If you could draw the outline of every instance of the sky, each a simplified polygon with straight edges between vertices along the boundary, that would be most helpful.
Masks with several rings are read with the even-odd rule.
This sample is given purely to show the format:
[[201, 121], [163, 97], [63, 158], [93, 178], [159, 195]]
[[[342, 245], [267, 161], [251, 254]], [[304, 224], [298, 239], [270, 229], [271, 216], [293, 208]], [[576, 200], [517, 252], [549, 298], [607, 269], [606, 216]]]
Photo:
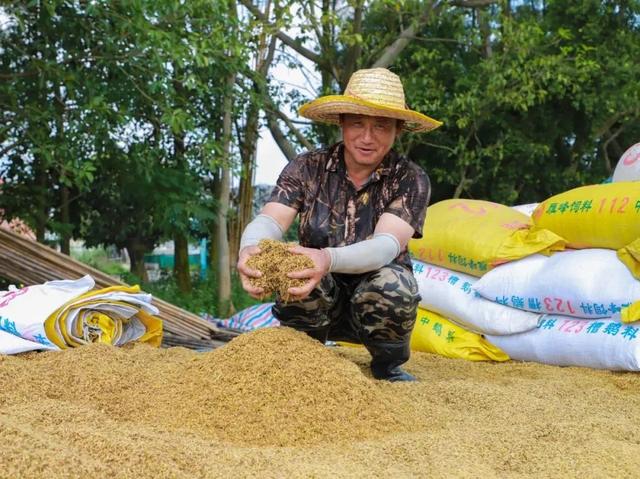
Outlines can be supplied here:
[[287, 163], [287, 160], [273, 139], [270, 132], [267, 128], [263, 128], [260, 133], [261, 137], [257, 144], [256, 165], [256, 169], [255, 184], [264, 184], [275, 185], [278, 175]]

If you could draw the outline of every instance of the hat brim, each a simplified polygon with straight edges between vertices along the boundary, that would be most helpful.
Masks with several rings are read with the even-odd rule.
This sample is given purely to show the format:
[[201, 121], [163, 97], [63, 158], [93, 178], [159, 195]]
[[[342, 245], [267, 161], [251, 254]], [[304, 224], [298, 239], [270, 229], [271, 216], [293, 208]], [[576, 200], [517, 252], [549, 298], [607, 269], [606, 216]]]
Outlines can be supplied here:
[[303, 105], [299, 110], [300, 115], [311, 120], [340, 125], [340, 114], [358, 114], [370, 116], [379, 116], [397, 119], [405, 121], [402, 129], [413, 132], [424, 132], [436, 129], [443, 123], [418, 112], [412, 110], [389, 107], [350, 96], [342, 95], [329, 95], [317, 99]]

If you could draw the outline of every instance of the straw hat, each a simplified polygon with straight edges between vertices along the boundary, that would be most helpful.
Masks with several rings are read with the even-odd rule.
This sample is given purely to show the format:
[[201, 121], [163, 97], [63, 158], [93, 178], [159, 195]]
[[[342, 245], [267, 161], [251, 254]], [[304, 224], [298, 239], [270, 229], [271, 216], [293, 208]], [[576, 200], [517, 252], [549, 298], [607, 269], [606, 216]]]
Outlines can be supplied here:
[[335, 124], [340, 124], [340, 114], [359, 114], [371, 116], [380, 116], [404, 120], [403, 129], [414, 132], [429, 131], [439, 127], [442, 123], [418, 112], [411, 110], [406, 106], [404, 91], [400, 78], [395, 74], [384, 68], [361, 69], [353, 73], [343, 95], [334, 95], [324, 96], [303, 105], [299, 111], [300, 115], [311, 120]]

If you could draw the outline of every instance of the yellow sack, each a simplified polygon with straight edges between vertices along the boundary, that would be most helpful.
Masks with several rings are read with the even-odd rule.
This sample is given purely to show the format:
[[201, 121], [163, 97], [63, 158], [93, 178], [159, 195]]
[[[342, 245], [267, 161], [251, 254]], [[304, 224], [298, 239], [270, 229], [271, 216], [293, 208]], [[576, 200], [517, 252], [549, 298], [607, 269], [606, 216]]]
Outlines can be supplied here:
[[640, 182], [620, 182], [614, 183], [592, 185], [576, 188], [554, 196], [541, 203], [531, 215], [536, 226], [550, 230], [567, 240], [567, 246], [578, 249], [589, 248], [604, 248], [617, 250], [618, 257], [630, 270], [636, 278], [640, 278]]
[[468, 331], [452, 323], [438, 314], [418, 307], [416, 323], [411, 338], [411, 350], [433, 353], [451, 358], [457, 358], [475, 361], [505, 361], [509, 360], [508, 355], [498, 348], [490, 343], [480, 335]]
[[480, 276], [499, 264], [525, 257], [535, 253], [547, 254], [564, 249], [565, 241], [557, 235], [547, 230], [533, 227], [533, 223], [529, 217], [509, 207], [496, 203], [481, 200], [451, 199], [436, 203], [428, 208], [423, 233], [423, 238], [411, 240], [409, 244], [409, 250], [413, 257], [424, 262], [437, 265], [476, 276]]
[[137, 339], [137, 342], [148, 344], [155, 347], [160, 347], [163, 335], [163, 324], [162, 320], [142, 310], [137, 313], [138, 320], [139, 319], [145, 327], [146, 331], [141, 337]]
[[[417, 313], [416, 322], [411, 336], [410, 343], [411, 350], [430, 353], [457, 359], [464, 359], [472, 361], [506, 361], [510, 359], [503, 351], [490, 343], [480, 335], [466, 330], [456, 325], [438, 314], [419, 307]], [[363, 345], [339, 341], [337, 345], [349, 347], [361, 347]]]

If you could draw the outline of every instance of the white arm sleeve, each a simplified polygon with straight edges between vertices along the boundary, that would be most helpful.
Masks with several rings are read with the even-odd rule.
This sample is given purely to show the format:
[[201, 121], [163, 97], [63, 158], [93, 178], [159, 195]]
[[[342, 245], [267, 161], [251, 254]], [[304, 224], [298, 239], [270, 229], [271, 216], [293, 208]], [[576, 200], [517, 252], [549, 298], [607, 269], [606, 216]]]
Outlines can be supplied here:
[[240, 251], [247, 246], [257, 245], [261, 239], [266, 239], [281, 240], [284, 233], [281, 226], [272, 216], [261, 214], [248, 224], [243, 232], [239, 248]]
[[400, 252], [400, 244], [394, 235], [386, 233], [379, 233], [374, 235], [371, 239], [362, 241], [348, 246], [333, 248], [324, 248], [329, 252], [331, 259], [330, 272], [354, 274], [364, 273], [378, 269], [392, 261], [397, 257]]

